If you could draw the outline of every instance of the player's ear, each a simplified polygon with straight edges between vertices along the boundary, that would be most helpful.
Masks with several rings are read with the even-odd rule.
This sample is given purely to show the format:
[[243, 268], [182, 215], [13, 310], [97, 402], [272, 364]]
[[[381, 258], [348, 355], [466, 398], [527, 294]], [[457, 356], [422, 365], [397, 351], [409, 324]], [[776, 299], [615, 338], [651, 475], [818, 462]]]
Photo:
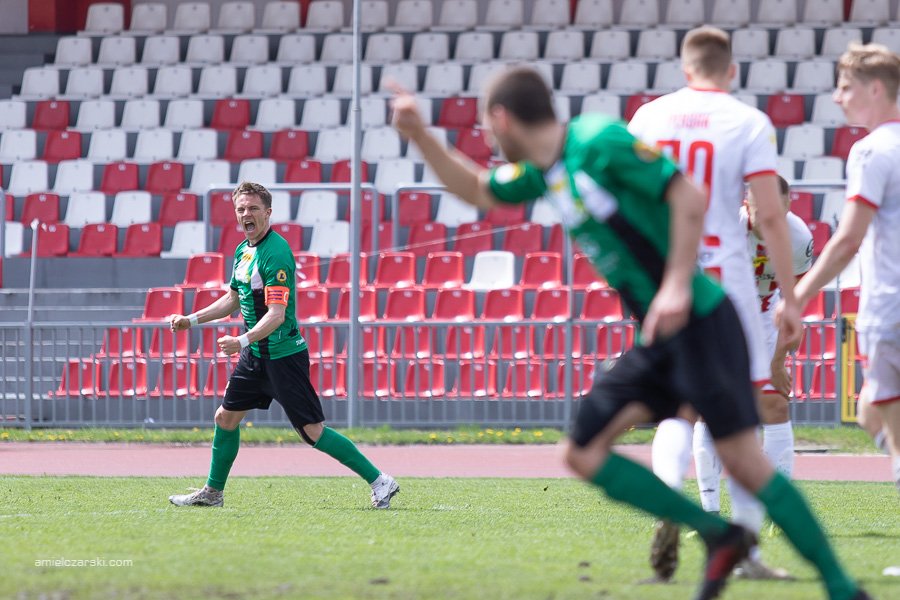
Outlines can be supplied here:
[[733, 62], [729, 65], [727, 77], [729, 82], [733, 82], [737, 74], [737, 64]]

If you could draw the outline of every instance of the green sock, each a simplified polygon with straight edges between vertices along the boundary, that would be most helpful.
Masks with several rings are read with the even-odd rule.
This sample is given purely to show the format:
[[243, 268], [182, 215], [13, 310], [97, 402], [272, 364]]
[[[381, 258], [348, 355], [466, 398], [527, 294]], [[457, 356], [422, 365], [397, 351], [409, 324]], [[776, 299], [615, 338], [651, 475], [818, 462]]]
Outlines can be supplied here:
[[843, 600], [851, 598], [857, 591], [858, 587], [843, 569], [829, 544], [824, 532], [798, 489], [783, 475], [776, 471], [771, 479], [756, 495], [766, 508], [774, 523], [780, 527], [800, 554], [815, 565], [822, 577], [831, 600]]
[[352, 441], [340, 433], [328, 427], [324, 427], [323, 431], [314, 448], [323, 452], [334, 458], [355, 472], [370, 484], [374, 482], [381, 473], [359, 450]]
[[615, 453], [611, 453], [606, 461], [591, 480], [593, 484], [603, 489], [610, 498], [623, 502], [650, 513], [660, 518], [684, 524], [694, 529], [705, 539], [709, 539], [726, 531], [729, 526], [727, 522], [720, 517], [706, 512], [682, 494], [668, 486], [648, 469]]
[[216, 425], [212, 447], [212, 456], [209, 475], [206, 486], [223, 491], [231, 468], [239, 450], [240, 440], [240, 428], [229, 430], [223, 429]]

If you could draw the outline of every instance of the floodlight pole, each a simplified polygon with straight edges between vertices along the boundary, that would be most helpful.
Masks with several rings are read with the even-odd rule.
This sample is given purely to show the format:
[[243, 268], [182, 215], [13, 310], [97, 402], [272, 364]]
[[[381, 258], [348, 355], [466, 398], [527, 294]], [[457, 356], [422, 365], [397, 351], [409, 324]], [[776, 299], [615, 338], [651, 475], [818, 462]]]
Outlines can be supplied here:
[[361, 159], [360, 155], [361, 137], [361, 117], [360, 98], [361, 76], [361, 37], [360, 28], [361, 6], [360, 0], [353, 0], [352, 17], [353, 59], [353, 80], [350, 113], [352, 137], [351, 152], [351, 161], [350, 220], [351, 232], [349, 248], [351, 257], [350, 266], [350, 296], [348, 338], [347, 389], [348, 398], [347, 423], [349, 427], [359, 426], [358, 406], [359, 376], [361, 365], [359, 360], [360, 350], [359, 314], [360, 310], [359, 285], [361, 264], [359, 260], [366, 260], [360, 257], [361, 243]]

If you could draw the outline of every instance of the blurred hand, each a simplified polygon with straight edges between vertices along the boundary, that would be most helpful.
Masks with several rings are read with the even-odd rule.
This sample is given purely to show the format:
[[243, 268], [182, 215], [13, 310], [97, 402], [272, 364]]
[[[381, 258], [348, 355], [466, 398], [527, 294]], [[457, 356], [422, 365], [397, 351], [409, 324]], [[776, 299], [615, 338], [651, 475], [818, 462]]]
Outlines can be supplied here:
[[392, 117], [392, 126], [405, 137], [410, 139], [425, 130], [425, 123], [419, 111], [415, 96], [406, 90], [396, 81], [390, 80], [385, 85], [394, 95], [391, 101]]
[[237, 337], [226, 335], [217, 339], [217, 344], [221, 352], [229, 356], [240, 352], [241, 348], [240, 342]]
[[792, 385], [792, 378], [783, 361], [777, 361], [772, 363], [771, 368], [771, 383], [777, 392], [786, 397], [790, 396]]
[[801, 316], [801, 311], [796, 301], [786, 302], [783, 298], [776, 308], [775, 318], [775, 322], [779, 329], [780, 343], [790, 352], [795, 351], [799, 345], [802, 333]]
[[190, 320], [185, 315], [179, 315], [173, 314], [168, 316], [166, 320], [169, 321], [170, 325], [171, 331], [176, 332], [189, 329], [191, 326]]
[[650, 345], [656, 341], [671, 337], [685, 326], [689, 319], [692, 302], [692, 296], [689, 288], [678, 286], [663, 286], [658, 291], [651, 303], [641, 329], [641, 337], [645, 344]]

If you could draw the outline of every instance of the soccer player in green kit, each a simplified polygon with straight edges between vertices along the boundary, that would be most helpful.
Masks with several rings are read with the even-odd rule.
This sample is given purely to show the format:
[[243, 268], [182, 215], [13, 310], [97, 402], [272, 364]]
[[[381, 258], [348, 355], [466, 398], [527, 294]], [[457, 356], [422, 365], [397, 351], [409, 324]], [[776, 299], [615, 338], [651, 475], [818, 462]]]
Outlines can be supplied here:
[[309, 378], [309, 355], [306, 342], [298, 330], [295, 306], [296, 287], [294, 254], [286, 240], [270, 228], [271, 194], [264, 186], [244, 181], [233, 191], [236, 218], [247, 238], [237, 246], [229, 293], [207, 307], [190, 315], [170, 315], [171, 331], [187, 330], [193, 325], [227, 317], [239, 308], [248, 331], [240, 336], [223, 336], [217, 340], [220, 350], [227, 355], [240, 354], [239, 360], [230, 377], [222, 404], [216, 413], [210, 472], [205, 486], [191, 494], [169, 496], [169, 501], [178, 506], [222, 506], [225, 483], [239, 449], [241, 420], [250, 409], [268, 409], [273, 398], [280, 403], [294, 428], [306, 443], [338, 460], [368, 482], [372, 489], [371, 501], [374, 508], [389, 508], [392, 497], [399, 492], [399, 485], [392, 477], [378, 470], [347, 437], [324, 425], [324, 416], [320, 400]]
[[750, 532], [708, 512], [662, 482], [648, 469], [612, 451], [613, 440], [633, 425], [672, 416], [682, 404], [690, 404], [706, 419], [723, 463], [736, 480], [756, 495], [798, 550], [819, 569], [831, 600], [869, 598], [842, 569], [814, 515], [797, 489], [765, 459], [754, 431], [759, 424], [750, 377], [749, 358], [737, 314], [721, 288], [697, 269], [697, 251], [704, 221], [705, 195], [681, 174], [675, 164], [632, 136], [622, 123], [597, 114], [574, 118], [567, 126], [556, 121], [550, 91], [536, 70], [512, 67], [499, 75], [488, 88], [482, 123], [511, 163], [487, 171], [456, 152], [447, 149], [427, 131], [413, 96], [395, 86], [393, 125], [418, 147], [423, 157], [451, 193], [485, 211], [498, 203], [520, 203], [546, 196], [559, 212], [563, 225], [642, 323], [641, 344], [623, 355], [608, 372], [603, 373], [582, 401], [566, 451], [567, 462], [578, 475], [616, 499], [657, 516], [694, 528], [707, 546], [707, 564], [697, 599], [717, 598], [735, 564], [745, 557], [754, 538]]

